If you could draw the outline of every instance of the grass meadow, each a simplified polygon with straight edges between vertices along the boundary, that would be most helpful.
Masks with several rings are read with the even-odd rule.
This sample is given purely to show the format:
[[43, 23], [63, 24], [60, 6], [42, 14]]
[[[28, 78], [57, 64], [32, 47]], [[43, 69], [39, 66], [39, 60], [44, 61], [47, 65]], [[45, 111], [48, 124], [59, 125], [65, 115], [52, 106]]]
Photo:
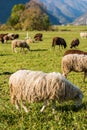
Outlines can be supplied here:
[[[79, 73], [71, 72], [68, 76], [68, 80], [71, 80], [70, 81], [81, 89], [84, 95], [82, 107], [77, 109], [74, 105], [72, 101], [68, 102], [65, 102], [61, 104], [57, 103], [56, 113], [54, 115], [50, 106], [42, 113], [40, 113], [40, 110], [42, 106], [42, 102], [40, 103], [27, 104], [28, 110], [29, 108], [29, 113], [25, 114], [24, 110], [19, 111], [15, 109], [15, 106], [10, 103], [10, 95], [8, 83], [9, 78], [11, 74], [22, 68], [28, 69], [31, 70], [40, 70], [46, 72], [52, 72], [54, 71], [62, 73], [61, 70], [61, 60], [63, 56], [65, 50], [71, 49], [70, 48], [70, 44], [71, 40], [75, 38], [79, 38], [80, 42], [80, 44], [77, 48], [81, 50], [87, 51], [87, 39], [81, 39], [79, 35], [81, 31], [87, 31], [87, 26], [59, 26], [57, 30], [58, 31], [41, 31], [42, 34], [43, 32], [43, 41], [35, 43], [31, 43], [30, 46], [31, 51], [30, 52], [26, 51], [26, 53], [20, 53], [19, 49], [17, 49], [18, 53], [13, 53], [11, 47], [11, 41], [6, 42], [8, 43], [2, 44], [0, 42], [0, 130], [87, 130], [87, 78], [85, 83], [83, 83], [83, 73]], [[60, 48], [60, 51], [58, 46], [56, 46], [55, 50], [51, 47], [52, 41], [53, 36], [58, 36], [62, 37], [66, 40], [67, 44], [67, 48], [65, 49], [61, 49]], [[0, 33], [5, 33], [10, 32], [15, 33], [19, 33], [20, 36], [19, 39], [24, 39], [26, 36], [26, 31], [0, 31]], [[29, 36], [34, 37], [34, 35], [39, 31], [29, 31]]]

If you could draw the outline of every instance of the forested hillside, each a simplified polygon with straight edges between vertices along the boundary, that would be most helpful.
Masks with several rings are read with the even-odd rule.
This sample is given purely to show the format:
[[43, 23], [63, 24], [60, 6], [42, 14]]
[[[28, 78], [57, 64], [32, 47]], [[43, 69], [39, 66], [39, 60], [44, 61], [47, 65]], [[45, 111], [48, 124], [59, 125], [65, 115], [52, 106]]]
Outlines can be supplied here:
[[45, 10], [45, 7], [41, 4], [43, 3], [36, 3], [35, 1], [31, 1], [26, 4], [21, 4], [15, 5], [12, 9], [11, 15], [10, 16], [6, 24], [6, 25], [12, 29], [12, 28], [18, 30], [48, 30], [50, 23], [49, 18]]

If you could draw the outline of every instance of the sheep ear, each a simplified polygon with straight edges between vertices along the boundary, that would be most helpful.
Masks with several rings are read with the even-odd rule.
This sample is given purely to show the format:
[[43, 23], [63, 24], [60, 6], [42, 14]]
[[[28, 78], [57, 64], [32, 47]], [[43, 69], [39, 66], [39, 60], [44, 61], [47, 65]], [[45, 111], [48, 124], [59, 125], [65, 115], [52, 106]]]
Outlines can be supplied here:
[[83, 97], [83, 95], [80, 94], [79, 97], [81, 100]]

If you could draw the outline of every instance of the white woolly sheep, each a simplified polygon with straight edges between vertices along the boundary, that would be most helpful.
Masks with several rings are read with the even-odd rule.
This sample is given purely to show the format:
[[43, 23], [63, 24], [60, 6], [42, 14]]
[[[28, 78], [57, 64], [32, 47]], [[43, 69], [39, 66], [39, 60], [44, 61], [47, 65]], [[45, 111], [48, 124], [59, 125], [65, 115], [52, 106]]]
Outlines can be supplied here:
[[72, 71], [77, 72], [84, 72], [84, 76], [83, 80], [84, 82], [87, 75], [87, 55], [81, 54], [67, 54], [69, 55], [65, 55], [62, 59], [61, 67], [62, 69], [63, 76], [67, 77], [68, 73]]
[[[82, 103], [82, 98], [83, 96], [81, 90], [77, 87], [71, 83], [63, 76], [59, 73], [54, 72], [50, 73], [45, 73], [41, 71], [37, 71], [23, 70], [19, 70], [10, 76], [9, 80], [9, 84], [10, 90], [11, 100], [12, 104], [15, 104], [16, 108], [20, 110], [20, 106], [26, 111], [24, 112], [28, 112], [28, 110], [25, 104], [27, 100], [28, 103], [39, 102], [44, 101], [44, 104], [41, 110], [40, 110], [41, 112], [46, 108], [47, 104], [47, 102], [51, 100], [52, 102], [53, 111], [55, 108], [55, 103], [56, 101], [61, 102], [70, 100], [74, 100], [77, 106], [81, 105]], [[21, 106], [20, 104], [21, 102]]]
[[83, 38], [87, 38], [87, 32], [80, 32], [80, 37]]
[[20, 40], [16, 39], [12, 41], [12, 48], [13, 52], [17, 52], [16, 49], [16, 47], [20, 47], [22, 51], [22, 48], [24, 52], [24, 48], [28, 48], [26, 49], [30, 50], [30, 48], [26, 41], [24, 40]]

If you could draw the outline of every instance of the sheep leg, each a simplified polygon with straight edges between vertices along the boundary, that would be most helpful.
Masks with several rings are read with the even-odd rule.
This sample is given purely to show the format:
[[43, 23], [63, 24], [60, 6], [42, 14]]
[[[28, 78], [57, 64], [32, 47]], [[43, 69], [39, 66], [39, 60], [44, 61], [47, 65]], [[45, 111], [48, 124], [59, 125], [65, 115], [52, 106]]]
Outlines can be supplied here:
[[43, 112], [47, 105], [47, 101], [45, 101], [43, 106], [40, 111], [41, 112]]
[[14, 52], [17, 53], [16, 48], [14, 48]]
[[14, 48], [12, 46], [12, 52], [14, 52]]
[[29, 52], [30, 50], [30, 48], [26, 48], [28, 49]]
[[56, 107], [56, 101], [53, 100], [52, 103], [52, 109], [53, 113], [55, 113]]
[[15, 101], [15, 106], [17, 110], [20, 110], [18, 101], [16, 99]]
[[14, 95], [11, 95], [11, 103], [14, 104], [15, 104], [16, 109], [19, 110], [20, 110], [19, 106], [20, 106], [18, 101]]
[[23, 48], [22, 47], [22, 52], [25, 53], [26, 53], [25, 49]]
[[27, 107], [23, 104], [22, 105], [21, 103], [22, 107], [27, 114], [28, 112], [28, 111]]
[[[14, 101], [16, 109], [19, 110], [20, 110], [20, 106], [18, 101], [16, 99], [15, 102]], [[21, 102], [21, 109], [22, 107], [27, 114], [28, 112], [28, 110], [24, 104], [24, 103]]]
[[60, 49], [60, 44], [59, 46], [59, 51]]
[[23, 52], [25, 52], [25, 49], [23, 47]]
[[22, 48], [20, 48], [20, 52], [22, 52]]

